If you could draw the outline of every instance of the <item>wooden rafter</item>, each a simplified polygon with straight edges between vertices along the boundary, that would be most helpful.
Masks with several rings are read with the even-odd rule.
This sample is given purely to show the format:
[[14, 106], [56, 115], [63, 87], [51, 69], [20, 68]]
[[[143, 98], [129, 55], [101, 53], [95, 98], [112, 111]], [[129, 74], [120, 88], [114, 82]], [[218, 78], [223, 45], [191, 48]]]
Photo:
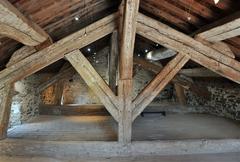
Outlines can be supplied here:
[[[0, 90], [5, 83], [11, 83], [24, 78], [36, 72], [64, 57], [65, 54], [77, 49], [81, 48], [107, 35], [113, 32], [116, 28], [116, 24], [117, 14], [112, 14], [96, 22], [77, 32], [72, 34], [46, 48], [27, 57], [22, 60], [14, 65], [7, 68], [0, 72]], [[84, 33], [87, 32], [87, 34]]]
[[180, 74], [187, 75], [185, 76], [192, 77], [221, 77], [221, 76], [205, 68], [192, 68], [188, 69], [181, 69], [179, 73]]
[[[181, 69], [178, 73], [184, 75], [188, 77], [221, 77], [221, 76], [205, 68], [190, 68], [186, 69]], [[134, 64], [136, 64], [146, 69], [155, 73], [158, 73], [161, 69], [162, 71], [163, 66], [159, 65], [160, 64], [155, 64], [144, 59], [140, 58], [134, 58]]]
[[156, 77], [147, 85], [139, 95], [135, 98], [133, 102], [134, 108], [132, 116], [132, 120], [135, 120], [138, 115], [144, 110], [146, 106], [150, 104], [152, 101], [165, 87], [174, 77], [181, 69], [187, 62], [189, 59], [189, 57], [180, 53], [174, 58], [174, 59], [170, 61]]
[[86, 83], [98, 97], [102, 103], [113, 117], [116, 121], [119, 121], [118, 108], [119, 103], [117, 98], [109, 87], [99, 74], [97, 73], [90, 63], [79, 50], [74, 50], [76, 51], [71, 52], [65, 56], [67, 59], [72, 65], [80, 75], [82, 78]]
[[48, 34], [42, 29], [37, 25], [26, 18], [9, 2], [6, 0], [1, 0], [0, 3], [0, 35], [2, 35], [16, 40], [26, 45], [33, 46], [39, 45], [40, 44], [48, 39]]
[[[213, 23], [205, 27], [203, 27], [208, 29], [198, 34], [197, 36], [208, 41], [213, 42], [217, 42], [228, 39], [234, 37], [239, 36], [240, 34], [240, 12], [238, 12], [228, 17], [224, 18]], [[201, 29], [203, 30], [205, 29]]]
[[37, 51], [34, 47], [30, 46], [24, 46], [14, 52], [7, 64], [6, 67], [9, 67], [17, 63], [27, 57], [28, 57]]
[[213, 71], [227, 78], [240, 84], [240, 63], [232, 58], [229, 57], [210, 47], [186, 35], [171, 28], [170, 27], [150, 18], [141, 14], [139, 14], [138, 18], [137, 33], [153, 41], [163, 45], [166, 47], [182, 53], [189, 56], [192, 60]]
[[231, 58], [235, 58], [235, 55], [227, 44], [221, 41], [220, 42], [216, 42], [212, 43], [203, 39], [197, 35], [195, 36], [195, 40], [196, 40], [204, 44], [205, 45], [210, 47], [223, 54]]
[[52, 85], [58, 81], [65, 78], [70, 77], [76, 72], [73, 68], [74, 67], [68, 67], [68, 68], [61, 71], [57, 74], [55, 75], [45, 82], [43, 82], [43, 83], [39, 85], [38, 89], [40, 92], [44, 90]]

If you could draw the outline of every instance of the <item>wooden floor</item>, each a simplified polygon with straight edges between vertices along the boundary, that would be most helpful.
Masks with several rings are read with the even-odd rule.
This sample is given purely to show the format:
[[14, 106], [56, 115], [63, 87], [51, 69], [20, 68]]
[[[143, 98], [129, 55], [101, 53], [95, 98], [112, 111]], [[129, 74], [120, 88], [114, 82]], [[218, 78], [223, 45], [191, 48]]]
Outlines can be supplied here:
[[74, 159], [68, 160], [64, 160], [56, 158], [38, 157], [9, 157], [5, 156], [1, 157], [1, 162], [160, 162], [158, 161], [165, 162], [238, 162], [240, 161], [240, 157], [239, 153], [225, 153], [223, 154], [212, 154], [192, 155], [185, 155], [165, 156], [155, 156], [147, 157], [149, 156], [139, 157], [122, 157], [102, 158], [85, 158], [73, 160]]
[[[148, 114], [143, 117], [138, 117], [133, 125], [133, 140], [137, 141], [148, 140], [170, 140], [193, 139], [217, 139], [234, 138], [232, 139], [240, 138], [240, 124], [237, 122], [223, 118], [210, 115], [198, 114], [169, 114], [165, 117], [159, 114]], [[112, 141], [117, 140], [117, 123], [109, 116], [48, 116], [40, 116], [28, 123], [13, 128], [8, 131], [8, 138], [30, 139], [47, 141], [49, 140], [58, 141]]]

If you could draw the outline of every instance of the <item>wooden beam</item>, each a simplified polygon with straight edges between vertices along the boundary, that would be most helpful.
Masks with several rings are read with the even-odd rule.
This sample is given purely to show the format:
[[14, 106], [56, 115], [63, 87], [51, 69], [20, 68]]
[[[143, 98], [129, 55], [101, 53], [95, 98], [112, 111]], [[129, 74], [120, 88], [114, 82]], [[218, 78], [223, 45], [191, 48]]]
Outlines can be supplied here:
[[116, 94], [117, 90], [116, 88], [117, 78], [118, 62], [119, 49], [118, 46], [118, 33], [119, 32], [115, 31], [112, 33], [111, 40], [110, 49], [109, 58], [109, 62], [108, 66], [109, 64], [108, 70], [109, 68], [109, 85], [112, 91]]
[[[181, 69], [177, 75], [173, 78], [171, 82], [175, 84], [179, 84], [182, 87], [188, 90], [190, 90], [197, 95], [206, 98], [210, 96], [210, 95], [209, 91], [205, 88], [200, 87], [196, 85], [195, 84], [193, 80], [189, 77], [215, 77], [221, 77], [217, 74], [212, 72], [207, 69], [203, 68], [195, 68], [193, 69]], [[134, 63], [140, 66], [145, 69], [150, 71], [156, 74], [157, 74], [164, 68], [160, 65], [154, 64], [144, 59], [136, 58], [134, 58]]]
[[176, 83], [175, 85], [174, 83], [174, 87], [176, 94], [178, 102], [182, 105], [186, 105], [187, 101], [186, 102], [186, 97], [184, 92], [184, 88], [180, 85]]
[[157, 17], [171, 24], [174, 24], [174, 26], [182, 31], [187, 32], [192, 31], [193, 29], [189, 23], [192, 21], [187, 22], [186, 20], [188, 19], [181, 19], [183, 15], [187, 15], [188, 17], [188, 14], [183, 14], [185, 13], [181, 12], [181, 17], [173, 15], [171, 11], [167, 11], [164, 7], [166, 7], [165, 4], [166, 1], [160, 2], [162, 3], [162, 7], [160, 4], [158, 5], [155, 4], [159, 2], [155, 0], [142, 0], [140, 8], [145, 11], [149, 13], [155, 17]]
[[[207, 40], [211, 42], [217, 42], [231, 38], [240, 35], [240, 12], [238, 12], [230, 16], [217, 21], [212, 24], [208, 25], [208, 26], [203, 28], [208, 29], [204, 31], [201, 31], [201, 33], [197, 34], [197, 36], [203, 39]], [[205, 29], [201, 29], [203, 30]]]
[[139, 0], [125, 0], [125, 5], [123, 19], [123, 28], [121, 44], [120, 49], [120, 78], [123, 79], [128, 79], [132, 78], [133, 57], [134, 46], [136, 33], [136, 23], [139, 5]]
[[60, 106], [61, 104], [62, 98], [64, 87], [65, 80], [63, 79], [58, 80], [55, 84], [55, 92], [54, 90], [55, 94], [55, 104]]
[[28, 57], [34, 53], [38, 51], [34, 48], [36, 47], [28, 46], [24, 46], [14, 52], [6, 66], [7, 67], [9, 67], [17, 63], [27, 57]]
[[[0, 72], [0, 90], [4, 84], [8, 83], [12, 83], [16, 81], [24, 78], [34, 73], [55, 62], [64, 57], [65, 54], [77, 49], [84, 47], [89, 44], [113, 32], [116, 28], [116, 21], [119, 15], [115, 14], [112, 14], [94, 23], [79, 31], [72, 34], [44, 49], [40, 51], [35, 53], [30, 56], [11, 66], [7, 68]], [[87, 32], [87, 34], [84, 33]]]
[[11, 38], [29, 46], [35, 46], [40, 44], [46, 40], [48, 39], [49, 35], [42, 29], [36, 24], [24, 17], [24, 15], [19, 12], [11, 3], [6, 0], [1, 0], [0, 3], [0, 35], [2, 35]]
[[39, 85], [38, 89], [40, 92], [44, 90], [52, 85], [58, 81], [65, 78], [73, 76], [76, 71], [75, 70], [73, 67], [67, 67], [69, 68], [62, 70], [64, 71], [61, 71], [57, 74], [55, 75], [45, 82], [43, 82], [43, 83]]
[[3, 89], [0, 90], [0, 140], [6, 138], [7, 136], [8, 125], [10, 116], [11, 108], [12, 95], [13, 89], [13, 87], [10, 83], [9, 85], [5, 85]]
[[122, 116], [119, 118], [118, 129], [118, 141], [121, 143], [126, 144], [131, 142], [132, 134], [132, 111], [133, 107], [132, 102], [132, 97], [133, 83], [132, 79], [127, 79], [129, 80], [119, 80], [118, 83], [118, 90], [119, 106], [119, 114]]
[[136, 64], [140, 66], [145, 69], [146, 69], [155, 73], [159, 73], [159, 71], [161, 71], [163, 67], [162, 65], [157, 65], [148, 61], [148, 60], [141, 58], [134, 57], [134, 64]]
[[205, 40], [198, 36], [195, 36], [195, 40], [196, 40], [204, 44], [205, 45], [210, 47], [227, 56], [231, 58], [235, 58], [235, 55], [230, 48], [226, 43], [220, 41], [220, 42], [211, 43], [211, 42]]
[[136, 33], [136, 23], [139, 7], [140, 0], [123, 0], [122, 5], [124, 5], [122, 9], [123, 13], [123, 15], [121, 19], [122, 20], [122, 24], [119, 29], [121, 34], [120, 56], [119, 69], [119, 76], [120, 78], [118, 82], [118, 95], [120, 103], [119, 112], [120, 116], [119, 125], [118, 139], [120, 143], [126, 144], [131, 142], [132, 130], [132, 86], [133, 64], [133, 56], [134, 48]]
[[53, 43], [51, 39], [51, 38], [48, 39], [46, 39], [48, 40], [42, 43], [37, 46], [33, 47], [34, 46], [24, 46], [14, 52], [6, 66], [7, 67], [9, 67], [13, 65], [27, 57], [28, 57], [36, 52], [41, 50], [49, 46]]
[[[206, 158], [209, 159], [220, 159], [214, 161], [238, 161], [239, 157], [238, 153], [240, 152], [240, 139], [203, 139], [181, 140], [163, 140], [141, 141], [134, 141], [128, 145], [123, 145], [115, 141], [48, 141], [44, 141], [25, 139], [9, 139], [7, 140], [0, 141], [0, 155], [3, 157], [14, 157], [17, 155], [23, 155], [27, 157], [56, 157], [56, 153], [59, 159], [66, 159], [66, 157], [72, 157], [67, 161], [73, 161], [76, 159], [89, 159], [89, 157], [94, 157], [92, 159], [99, 159], [97, 160], [86, 160], [89, 161], [103, 161], [107, 162], [112, 161], [128, 161], [126, 157], [135, 157], [140, 160], [132, 160], [135, 161], [161, 161], [153, 155], [164, 156], [175, 155], [179, 155], [174, 157], [178, 159], [174, 161], [187, 161], [185, 160], [179, 160], [179, 159], [178, 156], [183, 157], [194, 155], [193, 157], [205, 156], [201, 154], [219, 154], [220, 157], [215, 157], [219, 155], [214, 155], [215, 158]], [[232, 153], [234, 150], [235, 154], [226, 154], [228, 153]], [[47, 161], [58, 161], [56, 160], [44, 160]], [[152, 156], [154, 160], [149, 160]], [[9, 162], [11, 158], [6, 158]], [[19, 161], [23, 161], [21, 157]], [[180, 158], [183, 159], [190, 159], [188, 158]], [[32, 160], [24, 160], [27, 161], [34, 161]], [[42, 160], [34, 160], [37, 161], [44, 161]], [[229, 159], [225, 157], [228, 155]], [[143, 159], [140, 158], [144, 155]], [[168, 160], [161, 160], [164, 161], [170, 161]], [[195, 161], [193, 160], [186, 160], [189, 161]], [[36, 158], [30, 158], [33, 159], [38, 159]], [[45, 158], [48, 159], [53, 159], [51, 158]], [[223, 160], [228, 159], [230, 160]]]
[[[181, 69], [178, 73], [186, 76], [189, 77], [221, 77], [221, 76], [205, 68], [190, 68], [186, 69]], [[161, 65], [150, 62], [144, 59], [135, 57], [134, 60], [134, 64], [136, 64], [142, 67], [147, 70], [154, 72], [152, 73], [157, 73], [163, 69], [163, 66]]]
[[67, 59], [72, 65], [80, 75], [82, 78], [90, 88], [98, 97], [102, 103], [113, 117], [116, 121], [119, 121], [118, 111], [119, 103], [117, 98], [111, 90], [106, 83], [102, 78], [95, 70], [90, 63], [79, 50], [76, 50], [71, 52], [65, 56]]
[[171, 28], [170, 27], [150, 18], [141, 14], [139, 14], [138, 18], [137, 33], [153, 41], [163, 45], [166, 47], [182, 53], [189, 56], [192, 60], [221, 75], [227, 78], [240, 84], [240, 63], [232, 58], [229, 57], [210, 47], [205, 45], [186, 35]]
[[180, 53], [174, 58], [174, 59], [170, 61], [156, 77], [148, 84], [138, 96], [134, 99], [133, 103], [134, 107], [132, 120], [135, 120], [138, 115], [145, 109], [147, 105], [149, 105], [152, 101], [165, 87], [174, 77], [181, 69], [187, 62], [189, 59], [189, 57]]
[[179, 73], [180, 74], [187, 75], [185, 76], [192, 77], [221, 77], [221, 76], [205, 68], [193, 68], [189, 69], [181, 69]]

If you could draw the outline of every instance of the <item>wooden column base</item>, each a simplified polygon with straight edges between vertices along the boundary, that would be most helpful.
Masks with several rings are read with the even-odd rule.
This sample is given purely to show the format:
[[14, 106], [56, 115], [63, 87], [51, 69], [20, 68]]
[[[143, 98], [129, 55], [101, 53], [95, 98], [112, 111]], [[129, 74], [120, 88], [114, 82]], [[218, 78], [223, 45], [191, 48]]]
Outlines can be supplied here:
[[119, 97], [120, 101], [119, 116], [119, 126], [118, 131], [119, 129], [118, 135], [118, 141], [124, 144], [131, 143], [132, 129], [132, 109], [133, 111], [132, 102], [132, 79], [127, 79], [129, 80], [119, 80]]

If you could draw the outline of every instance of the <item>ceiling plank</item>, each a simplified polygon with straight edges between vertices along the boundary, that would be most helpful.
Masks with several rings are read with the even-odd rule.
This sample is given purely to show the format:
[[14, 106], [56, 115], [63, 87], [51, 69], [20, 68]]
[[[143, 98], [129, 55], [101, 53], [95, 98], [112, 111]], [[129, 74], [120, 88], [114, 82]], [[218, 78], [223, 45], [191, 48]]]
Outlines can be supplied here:
[[168, 26], [150, 18], [142, 14], [139, 14], [138, 18], [137, 33], [145, 37], [166, 47], [182, 53], [191, 57], [192, 60], [213, 71], [227, 78], [240, 84], [240, 63], [232, 58], [229, 57], [212, 48], [207, 46], [184, 34], [171, 28]]
[[0, 72], [0, 90], [6, 83], [10, 83], [24, 78], [34, 73], [55, 62], [64, 57], [65, 54], [70, 52], [76, 49], [79, 49], [113, 32], [116, 28], [116, 22], [118, 18], [118, 14], [116, 13], [108, 16], [96, 22], [77, 32], [72, 34], [44, 49], [40, 51], [33, 54], [32, 55], [9, 67]]
[[1, 0], [0, 3], [0, 35], [2, 35], [11, 38], [29, 46], [35, 46], [40, 44], [46, 40], [48, 39], [49, 35], [35, 23], [30, 21], [21, 14], [11, 3], [6, 0]]
[[143, 10], [148, 12], [149, 13], [150, 13], [156, 17], [159, 17], [163, 20], [171, 24], [172, 24], [179, 29], [185, 32], [190, 33], [188, 32], [193, 30], [193, 29], [188, 22], [184, 21], [178, 17], [170, 14], [169, 12], [161, 8], [161, 6], [157, 6], [152, 4], [147, 0], [143, 1], [141, 1], [141, 6], [140, 6]]

